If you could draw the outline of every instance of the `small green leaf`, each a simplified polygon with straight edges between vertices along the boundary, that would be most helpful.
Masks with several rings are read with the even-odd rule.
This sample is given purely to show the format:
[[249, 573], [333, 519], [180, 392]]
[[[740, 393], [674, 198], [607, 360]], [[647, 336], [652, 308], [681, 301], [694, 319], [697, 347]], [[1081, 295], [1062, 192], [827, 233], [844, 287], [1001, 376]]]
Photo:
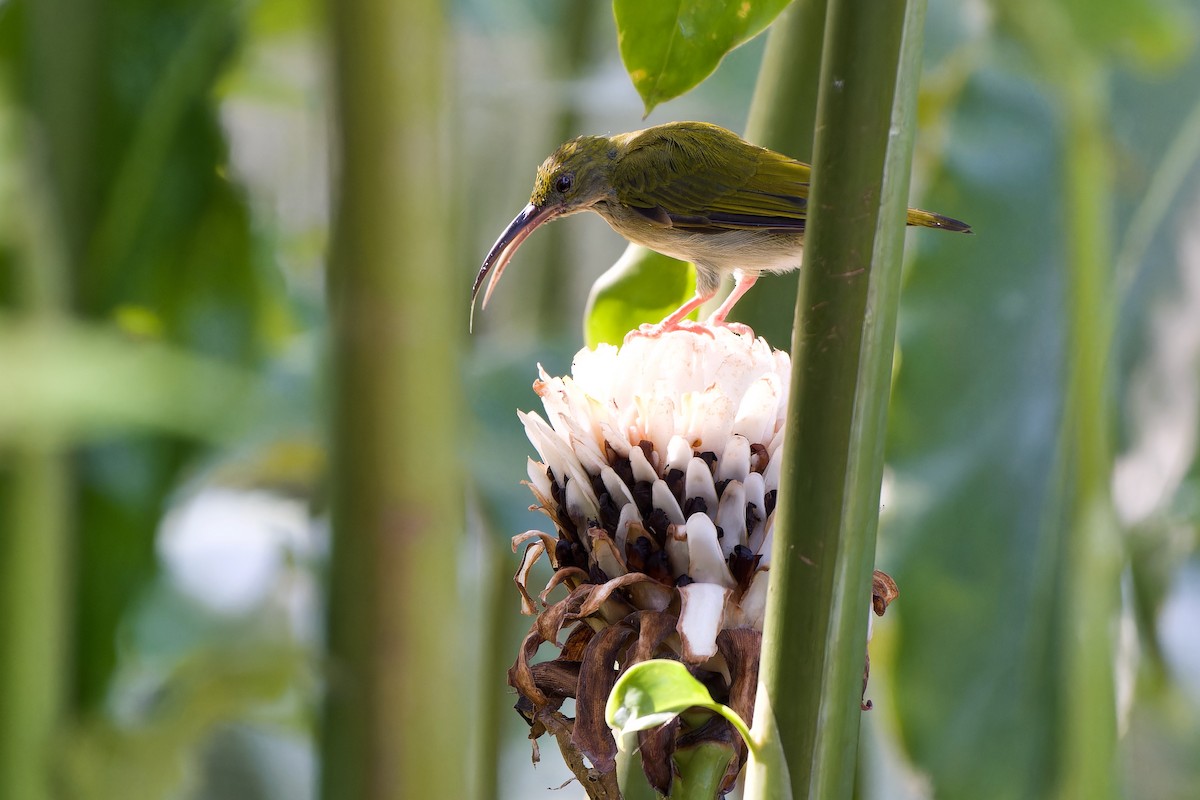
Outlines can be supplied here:
[[681, 712], [694, 707], [704, 708], [719, 714], [732, 723], [753, 751], [756, 746], [750, 736], [749, 728], [739, 715], [730, 708], [715, 702], [706, 688], [690, 674], [681, 662], [665, 659], [654, 659], [631, 666], [617, 681], [609, 697], [605, 712], [605, 720], [620, 742], [622, 735], [656, 727], [670, 721]]
[[614, 10], [621, 56], [636, 89], [643, 100], [647, 115], [659, 103], [681, 95], [696, 86], [714, 71], [726, 54], [764, 30], [791, 0], [662, 0], [655, 2], [640, 0], [614, 0]]
[[620, 259], [595, 282], [590, 293], [585, 314], [585, 341], [591, 348], [601, 343], [620, 344], [626, 334], [643, 323], [657, 323], [679, 307], [693, 295], [695, 287], [695, 272], [691, 265], [631, 244]]

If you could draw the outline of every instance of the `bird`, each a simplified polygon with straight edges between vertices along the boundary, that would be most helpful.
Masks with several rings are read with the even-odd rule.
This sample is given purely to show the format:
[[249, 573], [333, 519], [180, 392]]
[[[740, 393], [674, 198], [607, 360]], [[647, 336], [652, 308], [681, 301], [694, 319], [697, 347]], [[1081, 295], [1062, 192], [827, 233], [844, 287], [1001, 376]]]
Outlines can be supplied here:
[[[725, 275], [732, 275], [735, 288], [706, 321], [708, 326], [734, 326], [725, 320], [733, 307], [764, 272], [779, 273], [798, 269], [802, 260], [812, 168], [808, 164], [751, 143], [725, 128], [702, 121], [669, 122], [633, 132], [607, 136], [580, 136], [561, 145], [539, 166], [529, 202], [496, 240], [475, 278], [471, 296], [471, 328], [477, 295], [485, 277], [492, 274], [483, 296], [483, 309], [517, 249], [533, 231], [548, 221], [585, 211], [597, 212], [613, 230], [628, 240], [662, 254], [695, 264], [696, 294], [659, 323], [642, 329], [656, 333], [687, 327], [686, 318], [715, 295]], [[906, 224], [970, 233], [969, 224], [936, 213], [909, 208]]]

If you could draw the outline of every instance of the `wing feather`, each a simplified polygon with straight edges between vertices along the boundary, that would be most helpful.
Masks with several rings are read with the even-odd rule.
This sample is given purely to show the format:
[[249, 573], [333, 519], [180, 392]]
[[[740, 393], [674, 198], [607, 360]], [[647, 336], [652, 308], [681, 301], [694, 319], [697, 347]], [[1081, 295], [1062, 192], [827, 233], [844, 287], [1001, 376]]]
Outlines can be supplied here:
[[669, 222], [673, 226], [698, 232], [755, 229], [802, 230], [806, 221], [810, 166], [745, 142], [727, 130], [705, 123], [677, 123], [628, 134], [625, 151], [613, 171], [618, 201], [652, 219]]

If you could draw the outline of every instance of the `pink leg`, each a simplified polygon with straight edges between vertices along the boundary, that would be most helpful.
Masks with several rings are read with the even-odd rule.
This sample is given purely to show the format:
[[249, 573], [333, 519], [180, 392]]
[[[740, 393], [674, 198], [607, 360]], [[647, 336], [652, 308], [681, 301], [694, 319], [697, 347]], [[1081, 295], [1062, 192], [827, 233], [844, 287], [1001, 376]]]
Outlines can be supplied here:
[[758, 275], [748, 274], [736, 270], [734, 274], [736, 281], [734, 289], [715, 312], [708, 318], [709, 325], [728, 325], [725, 321], [728, 314], [741, 297], [757, 282]]
[[689, 314], [700, 307], [712, 297], [714, 293], [706, 295], [697, 292], [691, 299], [659, 323], [655, 324], [643, 324], [637, 330], [629, 332], [626, 336], [626, 341], [635, 336], [657, 337], [667, 332], [677, 330], [687, 330], [711, 334], [707, 329], [700, 326], [693, 327], [693, 324], [685, 319]]

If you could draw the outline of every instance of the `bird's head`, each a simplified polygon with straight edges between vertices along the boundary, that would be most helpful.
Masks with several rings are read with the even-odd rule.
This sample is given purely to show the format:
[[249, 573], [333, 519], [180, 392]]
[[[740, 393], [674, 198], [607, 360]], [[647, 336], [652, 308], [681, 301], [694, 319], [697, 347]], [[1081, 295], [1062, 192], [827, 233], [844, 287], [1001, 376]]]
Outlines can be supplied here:
[[611, 168], [618, 154], [616, 146], [607, 137], [583, 136], [561, 145], [539, 167], [529, 203], [500, 235], [485, 259], [475, 280], [472, 291], [472, 318], [476, 296], [485, 277], [492, 273], [481, 304], [485, 307], [504, 270], [521, 243], [538, 227], [551, 220], [586, 210], [612, 195], [610, 180]]

